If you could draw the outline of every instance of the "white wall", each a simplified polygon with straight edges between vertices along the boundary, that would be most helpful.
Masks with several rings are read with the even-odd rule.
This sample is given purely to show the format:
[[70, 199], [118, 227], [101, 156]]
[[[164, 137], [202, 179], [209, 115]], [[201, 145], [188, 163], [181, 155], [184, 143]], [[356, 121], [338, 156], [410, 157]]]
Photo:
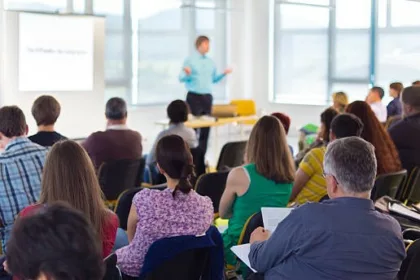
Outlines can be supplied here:
[[19, 29], [18, 12], [7, 11], [3, 13], [4, 20], [1, 29], [2, 38], [4, 42], [1, 47], [2, 77], [0, 81], [0, 101], [2, 105], [18, 105], [25, 113], [31, 134], [36, 132], [36, 124], [31, 115], [31, 107], [33, 102], [39, 95], [48, 94], [55, 96], [61, 104], [62, 108], [62, 112], [57, 124], [57, 130], [69, 137], [80, 137], [88, 135], [94, 130], [99, 130], [104, 128], [104, 43], [105, 30], [104, 29], [104, 18], [95, 17], [94, 24], [94, 86], [92, 92], [22, 92], [18, 90], [18, 71]]

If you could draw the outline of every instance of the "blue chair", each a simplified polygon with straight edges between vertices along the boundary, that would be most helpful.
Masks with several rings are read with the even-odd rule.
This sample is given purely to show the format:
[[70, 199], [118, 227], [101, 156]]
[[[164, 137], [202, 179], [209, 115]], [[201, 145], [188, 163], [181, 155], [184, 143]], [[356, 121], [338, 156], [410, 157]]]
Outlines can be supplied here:
[[198, 279], [205, 280], [218, 280], [224, 278], [224, 262], [223, 241], [221, 236], [216, 227], [211, 226], [204, 236], [180, 236], [164, 238], [153, 243], [147, 252], [139, 279], [142, 280], [160, 280], [173, 279], [194, 280]]

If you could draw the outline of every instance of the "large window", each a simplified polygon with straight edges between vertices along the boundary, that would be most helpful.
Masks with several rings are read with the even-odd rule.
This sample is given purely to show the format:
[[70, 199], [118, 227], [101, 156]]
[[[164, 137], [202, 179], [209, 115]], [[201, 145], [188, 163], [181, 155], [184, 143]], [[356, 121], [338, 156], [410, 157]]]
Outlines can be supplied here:
[[[199, 0], [195, 1], [179, 0], [165, 0], [163, 1], [138, 1], [134, 10], [133, 17], [135, 21], [133, 34], [135, 43], [133, 46], [137, 51], [135, 55], [134, 76], [135, 86], [133, 98], [133, 103], [141, 104], [160, 103], [166, 103], [176, 98], [184, 98], [186, 93], [183, 84], [177, 81], [184, 59], [195, 51], [194, 42], [197, 35], [207, 35], [211, 40], [211, 50], [209, 54], [219, 67], [224, 67], [226, 63], [226, 34], [227, 0]], [[214, 99], [226, 99], [225, 84], [214, 86]]]
[[[376, 85], [383, 86], [386, 91], [390, 82], [400, 81], [407, 85], [420, 78], [417, 67], [420, 63], [420, 41], [415, 39], [420, 36], [420, 2], [404, 0], [312, 0], [273, 0], [275, 4], [274, 23], [274, 80], [272, 101], [286, 103], [323, 104], [330, 102], [331, 93], [338, 90], [348, 92], [350, 100], [365, 99], [369, 86]], [[391, 99], [386, 96], [385, 101]]]
[[[105, 98], [116, 96], [124, 97], [134, 105], [162, 103], [166, 104], [176, 98], [184, 98], [186, 94], [185, 87], [178, 80], [184, 59], [195, 51], [194, 42], [197, 35], [207, 35], [211, 40], [211, 49], [209, 54], [222, 72], [227, 63], [227, 24], [229, 13], [229, 0], [96, 0], [4, 0], [4, 9], [47, 12], [73, 12], [79, 14], [83, 13], [106, 16], [105, 67], [105, 77], [106, 81]], [[213, 95], [216, 100], [226, 100], [226, 84], [222, 82], [214, 87]]]

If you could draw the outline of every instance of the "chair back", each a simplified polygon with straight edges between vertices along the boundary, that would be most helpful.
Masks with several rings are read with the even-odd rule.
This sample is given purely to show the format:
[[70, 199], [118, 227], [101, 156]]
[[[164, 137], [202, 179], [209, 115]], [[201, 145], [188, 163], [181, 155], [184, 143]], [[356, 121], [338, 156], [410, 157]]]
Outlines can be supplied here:
[[236, 167], [242, 165], [244, 160], [245, 151], [247, 143], [247, 141], [239, 141], [237, 142], [230, 142], [224, 145], [221, 151], [218, 161], [216, 169], [218, 171], [225, 171], [228, 169]]
[[115, 210], [114, 210], [119, 219], [120, 225], [119, 227], [125, 230], [127, 230], [127, 226], [128, 218], [132, 204], [132, 201], [134, 197], [138, 192], [142, 190], [142, 188], [137, 188], [136, 186], [136, 188], [125, 190], [119, 197], [116, 205]]
[[[194, 148], [190, 149], [193, 159], [193, 163], [195, 167], [195, 172], [196, 178], [199, 178], [203, 173], [204, 175], [206, 171], [205, 160], [205, 154], [201, 148], [197, 147], [198, 148]], [[194, 186], [195, 183], [196, 182], [192, 182]]]
[[252, 232], [259, 227], [264, 227], [262, 215], [261, 211], [254, 214], [248, 219], [243, 228], [240, 237], [238, 241], [238, 245], [245, 244], [249, 243]]
[[212, 201], [214, 209], [214, 213], [218, 213], [219, 205], [222, 195], [225, 189], [227, 180], [228, 172], [216, 172], [214, 173], [208, 173], [200, 176], [197, 182], [195, 189], [197, 193], [204, 196], [208, 196]]
[[372, 190], [371, 195], [371, 199], [374, 201], [384, 196], [388, 196], [395, 199], [397, 195], [398, 190], [402, 185], [403, 182], [406, 177], [407, 172], [406, 170], [402, 170], [397, 172], [386, 174], [381, 175], [376, 178], [375, 184]]
[[416, 228], [408, 228], [403, 231], [403, 239], [406, 240], [410, 240], [414, 241], [415, 240], [420, 239], [420, 229]]
[[184, 236], [177, 236], [165, 238], [155, 241], [149, 248], [146, 254], [139, 279], [156, 280], [176, 279], [191, 280], [205, 280], [222, 279], [224, 267], [223, 241], [220, 232], [212, 225], [203, 236], [194, 236], [190, 235]]
[[107, 162], [102, 164], [98, 172], [100, 186], [105, 196], [106, 200], [116, 200], [121, 193], [125, 190], [133, 188], [141, 185], [142, 176], [144, 171], [144, 164], [143, 166], [143, 170], [140, 170], [142, 165], [142, 159], [138, 159], [134, 160], [120, 160]]
[[117, 266], [117, 257], [115, 253], [113, 253], [104, 259], [105, 269], [105, 274], [103, 278], [103, 280], [122, 280], [122, 276], [120, 271], [118, 267]]
[[414, 167], [409, 176], [401, 194], [400, 200], [403, 201], [407, 201], [411, 203], [416, 203], [420, 202], [420, 166], [415, 166], [417, 167]]
[[[175, 279], [196, 280], [201, 278], [207, 268], [207, 264], [209, 261], [209, 248], [198, 248], [185, 251], [177, 255], [176, 257], [165, 262], [156, 269], [148, 274], [144, 279], [147, 280], [160, 280]], [[168, 278], [169, 274], [171, 276]]]
[[420, 260], [420, 239], [413, 241], [406, 249], [407, 253], [406, 257], [403, 261], [401, 265], [400, 270], [398, 274], [398, 280], [416, 280], [420, 279], [420, 265], [419, 267]]

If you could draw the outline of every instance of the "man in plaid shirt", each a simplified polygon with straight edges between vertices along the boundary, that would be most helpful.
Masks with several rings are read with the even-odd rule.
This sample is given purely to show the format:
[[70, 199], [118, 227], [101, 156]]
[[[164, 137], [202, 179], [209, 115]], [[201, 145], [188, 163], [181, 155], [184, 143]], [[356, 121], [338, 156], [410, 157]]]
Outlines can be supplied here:
[[33, 143], [26, 137], [28, 130], [24, 114], [21, 109], [15, 106], [5, 106], [0, 109], [0, 147], [3, 151], [0, 155], [0, 216], [1, 220], [0, 233], [3, 251], [4, 252], [16, 217], [22, 209], [31, 204], [35, 203], [39, 198], [41, 187], [41, 179], [42, 171], [47, 152], [47, 149], [38, 145]]

